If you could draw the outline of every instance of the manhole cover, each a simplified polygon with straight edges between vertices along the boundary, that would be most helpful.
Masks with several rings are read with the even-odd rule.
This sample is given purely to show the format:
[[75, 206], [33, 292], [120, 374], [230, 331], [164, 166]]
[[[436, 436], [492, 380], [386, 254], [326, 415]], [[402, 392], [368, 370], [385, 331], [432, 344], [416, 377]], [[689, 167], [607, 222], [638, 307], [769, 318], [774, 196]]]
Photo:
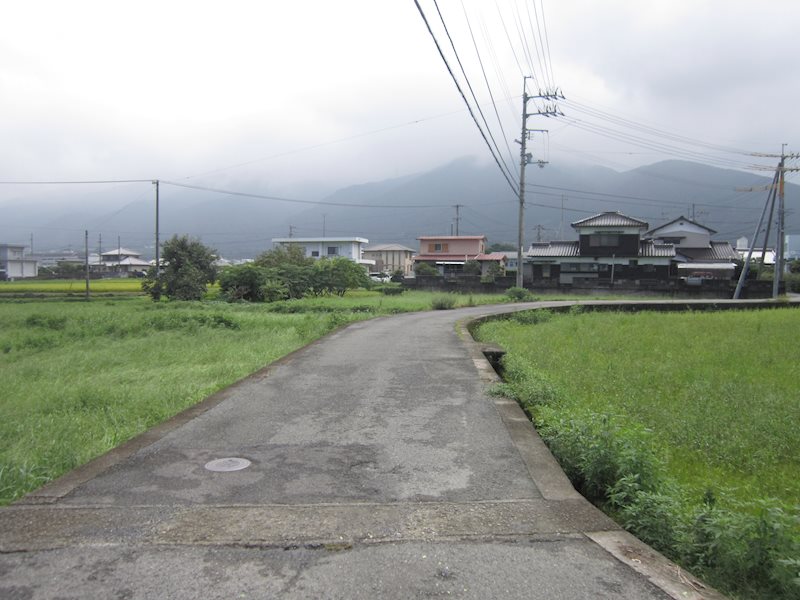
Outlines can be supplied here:
[[251, 461], [244, 458], [228, 457], [230, 458], [224, 458], [213, 460], [205, 464], [205, 469], [216, 472], [228, 472], [241, 470], [251, 466]]

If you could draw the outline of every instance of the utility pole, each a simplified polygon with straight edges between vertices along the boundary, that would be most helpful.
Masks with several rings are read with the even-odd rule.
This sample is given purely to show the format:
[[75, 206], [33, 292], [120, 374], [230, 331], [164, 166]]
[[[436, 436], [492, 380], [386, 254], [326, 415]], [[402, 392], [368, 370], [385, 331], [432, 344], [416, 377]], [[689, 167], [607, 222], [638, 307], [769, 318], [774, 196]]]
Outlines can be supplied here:
[[161, 274], [160, 253], [159, 223], [159, 179], [152, 182], [155, 186], [155, 258], [156, 278], [159, 279]]
[[559, 235], [559, 240], [564, 240], [564, 233], [563, 235], [564, 227], [564, 205], [566, 197], [563, 193], [561, 196], [561, 217]]
[[30, 235], [30, 254], [32, 255], [34, 254], [34, 250], [33, 241], [34, 237], [32, 233]]
[[[785, 213], [784, 198], [784, 190], [787, 171], [800, 171], [800, 167], [786, 167], [786, 158], [796, 159], [800, 157], [799, 153], [786, 154], [786, 144], [781, 144], [781, 154], [768, 154], [754, 153], [750, 156], [757, 156], [765, 158], [779, 158], [778, 166], [775, 170], [771, 194], [773, 207], [777, 196], [778, 208], [778, 217], [776, 225], [775, 256], [775, 271], [772, 278], [772, 298], [777, 299], [783, 273], [786, 238], [784, 231], [784, 217]], [[748, 258], [742, 270], [743, 276], [748, 265], [755, 241], [754, 239], [748, 254]], [[733, 298], [738, 298], [743, 280], [742, 276]], [[772, 211], [770, 211], [770, 225], [772, 220]], [[764, 239], [765, 249], [768, 241]], [[768, 206], [764, 205], [764, 214]], [[756, 230], [757, 236], [761, 226]], [[770, 237], [768, 232], [766, 237]], [[764, 259], [762, 254], [762, 264]]]
[[99, 233], [98, 244], [98, 269], [100, 269], [100, 267], [102, 260], [102, 233]]
[[89, 259], [89, 235], [88, 230], [85, 230], [85, 244], [84, 242], [85, 250], [85, 299], [88, 301], [90, 297], [90, 282]]
[[287, 237], [291, 238], [293, 237], [294, 229], [295, 231], [296, 227], [292, 225], [289, 225], [289, 236]]
[[326, 215], [324, 212], [322, 216], [323, 217], [322, 232], [322, 236], [323, 238], [326, 237]]
[[121, 239], [119, 235], [118, 236], [118, 262], [117, 267], [118, 275], [121, 270]]
[[459, 211], [460, 207], [462, 207], [465, 205], [458, 204], [452, 205], [455, 209], [455, 236], [459, 236], [459, 231], [460, 215]]
[[[548, 100], [556, 100], [564, 97], [559, 90], [540, 91], [535, 95], [529, 95], [527, 91], [527, 81], [533, 77], [525, 76], [523, 80], [523, 100], [521, 133], [520, 140], [516, 140], [521, 146], [520, 155], [519, 200], [518, 223], [518, 240], [517, 244], [518, 258], [518, 265], [516, 279], [516, 287], [523, 287], [524, 215], [525, 191], [525, 167], [532, 162], [532, 154], [527, 152], [527, 141], [531, 133], [536, 132], [547, 133], [548, 130], [528, 129], [527, 124], [527, 117], [534, 115], [550, 117], [563, 115], [556, 104], [546, 105], [540, 108], [537, 107], [535, 112], [528, 112], [528, 102], [533, 99]], [[547, 161], [539, 160], [535, 162], [542, 168], [546, 165]]]

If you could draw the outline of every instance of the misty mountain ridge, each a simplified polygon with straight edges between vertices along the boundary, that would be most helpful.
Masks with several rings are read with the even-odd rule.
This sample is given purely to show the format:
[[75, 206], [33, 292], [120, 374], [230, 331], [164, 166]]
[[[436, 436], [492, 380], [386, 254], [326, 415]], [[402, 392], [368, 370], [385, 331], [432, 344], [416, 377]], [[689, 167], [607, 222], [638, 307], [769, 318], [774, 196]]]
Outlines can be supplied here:
[[[346, 187], [327, 196], [315, 205], [227, 195], [166, 185], [160, 187], [160, 241], [176, 233], [195, 236], [227, 258], [252, 257], [270, 248], [272, 237], [295, 237], [356, 236], [368, 238], [371, 243], [400, 243], [416, 249], [419, 235], [449, 235], [457, 232], [463, 235], [484, 234], [493, 242], [516, 242], [518, 199], [495, 164], [481, 164], [473, 158], [461, 158], [426, 172]], [[717, 231], [716, 239], [734, 241], [740, 236], [752, 237], [768, 192], [736, 192], [736, 188], [771, 184], [771, 174], [764, 176], [671, 159], [623, 172], [597, 166], [548, 165], [543, 169], [527, 167], [525, 242], [576, 238], [570, 223], [600, 212], [617, 211], [647, 221], [652, 228], [683, 215]], [[2, 203], [3, 217], [0, 226], [0, 241], [28, 245], [32, 233], [35, 252], [68, 248], [83, 251], [83, 230], [89, 230], [91, 252], [98, 250], [100, 234], [104, 251], [116, 246], [118, 238], [123, 246], [140, 250], [146, 259], [153, 256], [155, 216], [154, 192], [151, 183], [99, 191], [29, 194]], [[800, 233], [800, 214], [787, 209], [786, 233]], [[786, 184], [786, 207], [792, 208], [800, 195], [800, 185]], [[221, 187], [244, 192], [232, 181]], [[252, 187], [248, 192], [269, 195]]]

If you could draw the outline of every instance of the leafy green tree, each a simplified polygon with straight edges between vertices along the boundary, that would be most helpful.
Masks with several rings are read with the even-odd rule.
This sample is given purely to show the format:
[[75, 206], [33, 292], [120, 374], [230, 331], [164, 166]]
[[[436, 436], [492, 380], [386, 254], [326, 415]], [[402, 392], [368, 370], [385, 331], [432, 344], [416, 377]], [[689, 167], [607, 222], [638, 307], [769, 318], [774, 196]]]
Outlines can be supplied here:
[[488, 246], [487, 253], [500, 252], [508, 252], [517, 251], [516, 245], [512, 243], [494, 243]]
[[183, 300], [200, 300], [206, 292], [208, 284], [216, 281], [215, 251], [194, 238], [176, 235], [164, 242], [161, 254], [163, 266], [159, 277], [155, 268], [150, 269], [141, 287], [155, 300], [159, 300], [163, 294], [170, 299]]
[[332, 294], [343, 296], [348, 289], [370, 286], [370, 280], [364, 268], [356, 263], [343, 257], [321, 259], [315, 262], [313, 270], [312, 291], [315, 295]]
[[227, 267], [221, 271], [219, 279], [220, 289], [229, 301], [244, 300], [254, 302], [259, 302], [265, 300], [264, 287], [268, 279], [275, 276], [276, 270], [250, 263]]
[[312, 258], [306, 257], [303, 249], [295, 245], [277, 247], [263, 253], [255, 258], [254, 265], [270, 269], [270, 278], [276, 286], [272, 284], [271, 289], [275, 292], [280, 289], [285, 289], [286, 297], [293, 299], [303, 298], [312, 288], [313, 271], [316, 261]]

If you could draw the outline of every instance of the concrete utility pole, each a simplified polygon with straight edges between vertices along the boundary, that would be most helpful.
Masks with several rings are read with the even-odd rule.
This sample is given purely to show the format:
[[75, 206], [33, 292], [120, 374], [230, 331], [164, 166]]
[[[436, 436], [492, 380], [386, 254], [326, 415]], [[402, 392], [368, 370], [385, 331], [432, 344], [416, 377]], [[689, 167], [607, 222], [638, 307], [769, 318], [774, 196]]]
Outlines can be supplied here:
[[[518, 218], [518, 241], [517, 245], [518, 257], [518, 264], [516, 280], [516, 287], [523, 287], [523, 278], [524, 226], [525, 180], [525, 167], [533, 162], [532, 154], [527, 152], [527, 141], [531, 133], [538, 132], [547, 134], [548, 130], [536, 129], [528, 129], [527, 124], [527, 117], [533, 115], [545, 116], [547, 117], [564, 115], [555, 104], [546, 105], [541, 108], [537, 108], [535, 112], [528, 112], [528, 101], [533, 99], [548, 100], [554, 100], [565, 98], [558, 90], [542, 91], [535, 95], [528, 95], [527, 90], [527, 81], [533, 77], [525, 76], [523, 80], [523, 100], [521, 133], [520, 140], [516, 140], [520, 145], [519, 211]], [[542, 169], [548, 162], [539, 159], [536, 163]]]
[[85, 299], [88, 301], [90, 297], [90, 282], [89, 259], [89, 235], [88, 230], [85, 230], [85, 244], [84, 242], [85, 250]]
[[460, 204], [456, 204], [452, 206], [456, 209], [455, 216], [455, 221], [454, 219], [455, 228], [455, 235], [458, 236], [459, 234], [460, 212], [459, 211], [460, 207], [465, 206]]
[[750, 261], [767, 208], [771, 202], [770, 214], [767, 231], [764, 242], [764, 250], [762, 254], [762, 267], [767, 245], [774, 207], [777, 198], [778, 210], [776, 229], [775, 262], [774, 268], [772, 298], [777, 299], [784, 268], [785, 236], [784, 227], [785, 217], [784, 194], [786, 171], [795, 172], [800, 171], [800, 167], [786, 167], [785, 163], [786, 159], [800, 159], [800, 153], [786, 154], [785, 149], [787, 144], [782, 144], [781, 154], [752, 153], [751, 156], [779, 159], [772, 185], [764, 187], [737, 188], [737, 191], [760, 191], [767, 188], [770, 192], [759, 223], [750, 246], [733, 299], [738, 299], [744, 284]]
[[159, 179], [152, 182], [155, 186], [155, 257], [156, 279], [160, 278], [161, 269], [160, 258], [159, 220]]

